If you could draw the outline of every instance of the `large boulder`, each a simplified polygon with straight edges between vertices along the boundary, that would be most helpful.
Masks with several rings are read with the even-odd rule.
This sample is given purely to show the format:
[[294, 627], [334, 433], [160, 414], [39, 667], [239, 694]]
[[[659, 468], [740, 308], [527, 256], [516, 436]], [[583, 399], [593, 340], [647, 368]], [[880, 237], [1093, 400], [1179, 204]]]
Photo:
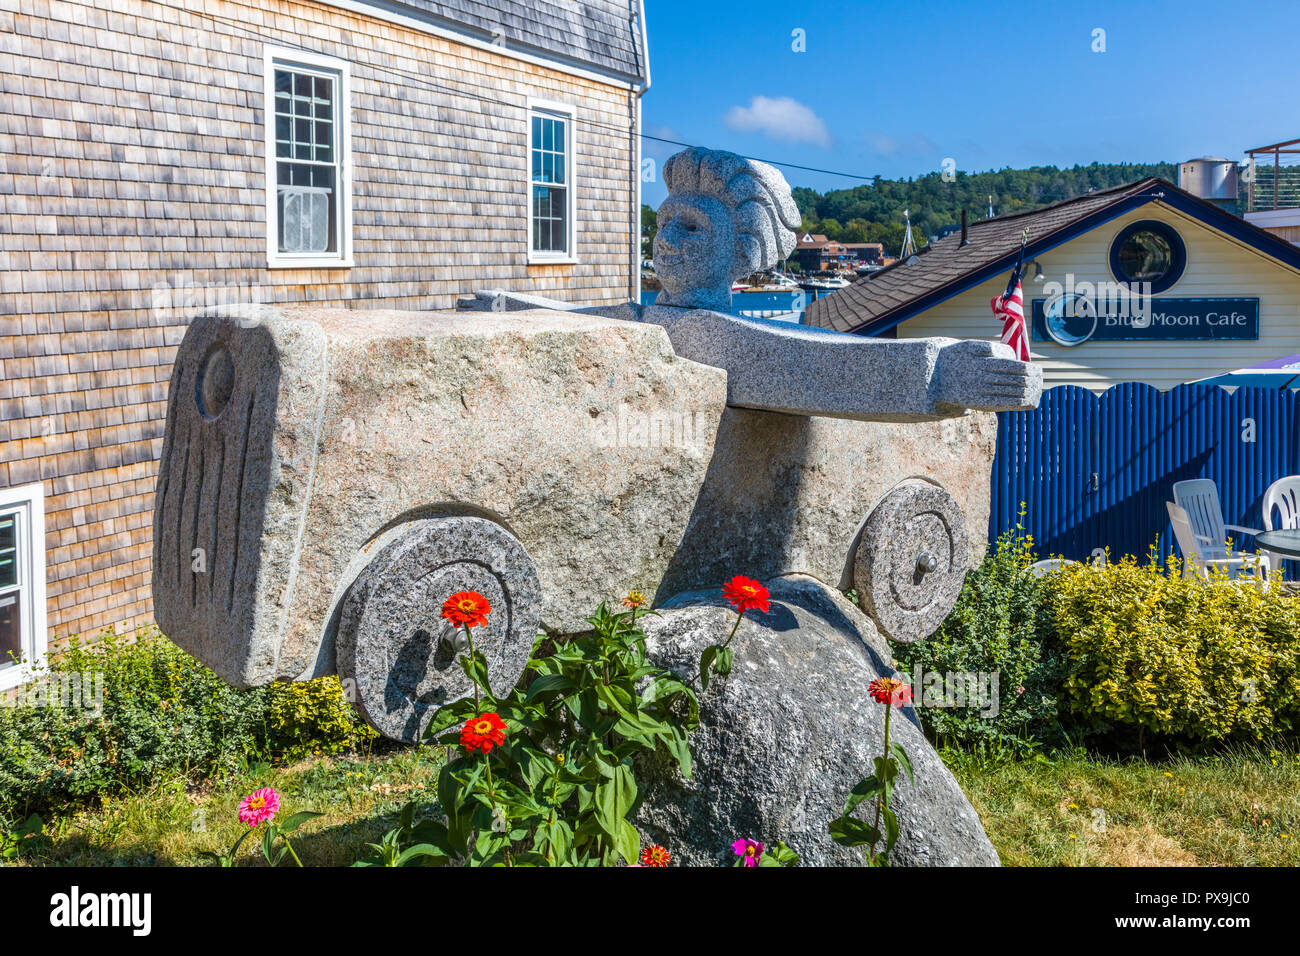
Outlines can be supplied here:
[[[770, 613], [749, 612], [734, 639], [735, 659], [730, 676], [715, 679], [701, 696], [701, 723], [690, 739], [695, 761], [693, 780], [684, 782], [671, 764], [647, 760], [645, 798], [636, 820], [646, 837], [665, 846], [685, 865], [714, 865], [732, 861], [730, 843], [743, 836], [771, 843], [781, 839], [798, 852], [804, 865], [862, 865], [862, 851], [835, 845], [826, 830], [854, 785], [872, 771], [872, 760], [882, 752], [884, 710], [866, 692], [875, 677], [895, 674], [888, 646], [869, 619], [837, 591], [810, 577], [794, 574], [767, 581], [772, 597]], [[902, 832], [891, 861], [897, 866], [998, 865], [999, 860], [968, 800], [921, 731], [911, 707], [895, 712], [890, 734], [907, 750], [915, 771], [915, 784], [902, 780], [893, 798]], [[693, 677], [703, 648], [726, 639], [735, 613], [716, 590], [684, 593], [665, 603], [660, 616], [644, 618], [648, 653], [656, 664]], [[857, 812], [866, 816], [874, 805], [867, 802]]]

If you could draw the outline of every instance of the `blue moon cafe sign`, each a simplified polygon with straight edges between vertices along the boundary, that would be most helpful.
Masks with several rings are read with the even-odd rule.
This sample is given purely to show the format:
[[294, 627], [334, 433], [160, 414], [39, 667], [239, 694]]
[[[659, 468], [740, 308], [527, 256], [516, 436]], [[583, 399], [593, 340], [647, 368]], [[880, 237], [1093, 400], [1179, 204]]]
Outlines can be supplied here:
[[1164, 341], [1257, 340], [1259, 336], [1259, 298], [1203, 298], [1117, 297], [1108, 298], [1067, 292], [1050, 298], [1032, 300], [1032, 337], [1034, 341], [1052, 342], [1069, 347], [1092, 341]]

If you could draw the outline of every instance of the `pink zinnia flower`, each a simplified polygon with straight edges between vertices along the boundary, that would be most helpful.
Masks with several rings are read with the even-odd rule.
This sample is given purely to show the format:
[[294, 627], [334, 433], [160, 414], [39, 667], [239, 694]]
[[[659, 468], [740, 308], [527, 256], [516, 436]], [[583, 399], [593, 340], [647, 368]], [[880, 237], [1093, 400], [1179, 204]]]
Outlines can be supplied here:
[[272, 820], [280, 808], [280, 799], [278, 794], [273, 788], [264, 788], [246, 796], [239, 806], [238, 815], [241, 822], [254, 828], [263, 823]]
[[732, 847], [735, 854], [744, 858], [743, 863], [744, 867], [757, 867], [764, 848], [764, 844], [747, 838], [743, 838], [733, 842]]

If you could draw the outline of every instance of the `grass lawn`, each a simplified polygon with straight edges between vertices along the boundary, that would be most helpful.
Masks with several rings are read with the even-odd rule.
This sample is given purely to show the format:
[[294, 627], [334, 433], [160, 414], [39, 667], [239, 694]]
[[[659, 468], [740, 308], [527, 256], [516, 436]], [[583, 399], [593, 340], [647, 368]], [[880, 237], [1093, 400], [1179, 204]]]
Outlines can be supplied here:
[[1222, 756], [1122, 762], [1076, 754], [1050, 762], [983, 763], [968, 757], [949, 758], [950, 765], [980, 817], [1005, 866], [1114, 866], [1299, 866], [1300, 854], [1300, 753], [1237, 751]]
[[[237, 820], [237, 805], [244, 795], [262, 787], [273, 787], [281, 794], [281, 817], [306, 809], [326, 814], [306, 824], [290, 838], [304, 866], [346, 866], [371, 852], [365, 847], [394, 826], [399, 809], [412, 799], [434, 805], [437, 774], [444, 752], [439, 746], [394, 750], [382, 756], [321, 757], [281, 768], [257, 764], [238, 774], [193, 785], [180, 778], [139, 793], [108, 800], [100, 808], [59, 816], [46, 821], [43, 845], [20, 858], [20, 863], [98, 866], [125, 865], [213, 865], [201, 852], [226, 852], [247, 828]], [[264, 865], [259, 842], [250, 836], [241, 847], [237, 865]]]
[[[1211, 758], [1119, 762], [1078, 754], [1047, 762], [993, 763], [951, 753], [948, 759], [1006, 865], [1255, 865], [1300, 866], [1300, 755], [1242, 751]], [[201, 851], [226, 851], [244, 829], [235, 816], [238, 799], [252, 790], [269, 785], [281, 792], [284, 814], [310, 809], [327, 815], [306, 825], [293, 840], [304, 865], [348, 865], [368, 852], [365, 847], [394, 825], [397, 812], [410, 799], [431, 803], [442, 750], [422, 747], [373, 756], [320, 758], [278, 769], [258, 764], [235, 776], [191, 786], [179, 779], [146, 791], [108, 801], [100, 808], [56, 817], [45, 824], [46, 842], [17, 861], [21, 865], [205, 865]], [[263, 865], [259, 848], [251, 838], [241, 848], [240, 865]]]

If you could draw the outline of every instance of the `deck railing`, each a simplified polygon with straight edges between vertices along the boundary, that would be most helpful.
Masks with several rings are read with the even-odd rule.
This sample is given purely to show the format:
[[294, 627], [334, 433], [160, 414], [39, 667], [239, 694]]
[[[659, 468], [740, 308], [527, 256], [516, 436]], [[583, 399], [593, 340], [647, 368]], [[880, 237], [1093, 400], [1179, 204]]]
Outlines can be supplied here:
[[1300, 139], [1246, 151], [1252, 162], [1242, 177], [1248, 182], [1249, 208], [1251, 212], [1270, 210], [1300, 208]]

